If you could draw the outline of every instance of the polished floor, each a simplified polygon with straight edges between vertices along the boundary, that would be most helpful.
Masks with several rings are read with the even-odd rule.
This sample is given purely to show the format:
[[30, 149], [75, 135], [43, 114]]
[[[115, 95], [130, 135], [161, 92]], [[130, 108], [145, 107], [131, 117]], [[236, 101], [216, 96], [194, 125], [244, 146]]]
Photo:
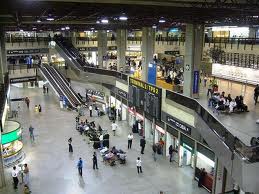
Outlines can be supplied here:
[[[23, 127], [23, 135], [24, 149], [26, 157], [23, 163], [28, 163], [30, 170], [30, 179], [31, 189], [33, 194], [100, 194], [108, 193], [117, 194], [159, 194], [160, 190], [167, 194], [204, 194], [209, 193], [205, 190], [197, 187], [197, 182], [193, 180], [193, 170], [189, 167], [178, 167], [176, 163], [170, 164], [167, 158], [161, 158], [156, 162], [153, 161], [151, 153], [151, 145], [146, 146], [145, 154], [141, 156], [143, 164], [143, 174], [138, 175], [135, 163], [136, 158], [140, 155], [139, 140], [139, 136], [134, 134], [133, 149], [129, 151], [126, 149], [127, 145], [127, 135], [130, 129], [126, 122], [118, 122], [119, 128], [115, 137], [111, 136], [110, 144], [127, 151], [127, 161], [126, 165], [107, 166], [102, 162], [98, 152], [99, 171], [92, 170], [92, 162], [91, 157], [94, 150], [91, 145], [87, 144], [86, 138], [78, 133], [75, 129], [75, 112], [60, 110], [57, 97], [50, 91], [49, 95], [43, 95], [41, 89], [26, 89], [11, 87], [11, 98], [29, 96], [31, 100], [31, 107], [29, 111], [23, 103], [20, 104], [21, 108], [18, 119], [21, 123]], [[12, 189], [11, 169], [6, 169], [5, 173], [7, 185], [4, 189], [0, 190], [0, 194], [9, 194], [22, 193], [21, 184], [16, 192]], [[96, 117], [88, 120], [94, 120], [102, 126], [110, 131], [110, 122], [106, 116], [98, 118]], [[79, 157], [82, 157], [84, 161], [83, 176], [81, 179], [78, 175], [76, 164]], [[35, 141], [33, 144], [29, 139], [29, 135], [28, 128], [31, 123], [35, 130]], [[73, 143], [74, 153], [69, 155], [68, 151], [67, 138], [73, 137]], [[41, 104], [42, 108], [42, 113], [40, 114], [33, 111], [34, 104]], [[17, 103], [12, 103], [13, 110], [17, 107]]]

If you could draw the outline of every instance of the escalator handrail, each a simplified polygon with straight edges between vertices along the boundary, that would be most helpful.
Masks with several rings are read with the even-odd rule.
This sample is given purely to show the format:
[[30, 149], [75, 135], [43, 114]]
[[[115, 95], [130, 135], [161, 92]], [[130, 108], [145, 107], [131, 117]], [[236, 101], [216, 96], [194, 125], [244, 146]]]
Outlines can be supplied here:
[[45, 68], [48, 73], [55, 84], [60, 90], [61, 91], [63, 96], [66, 96], [70, 104], [74, 107], [76, 107], [75, 105], [75, 101], [74, 103], [73, 100], [70, 99], [64, 90], [62, 90], [62, 89], [59, 84], [58, 85], [56, 78], [55, 80], [53, 76], [50, 72], [49, 69], [47, 69], [44, 65], [43, 68]]
[[[80, 105], [82, 103], [80, 99], [75, 93], [73, 89], [69, 86], [69, 82], [68, 84], [64, 84], [66, 88], [67, 87], [69, 91], [70, 89], [70, 92], [75, 98], [79, 103]], [[60, 81], [64, 81], [62, 82], [67, 83], [67, 80], [63, 77], [62, 77], [58, 71], [53, 67], [51, 67], [58, 77], [59, 77]]]

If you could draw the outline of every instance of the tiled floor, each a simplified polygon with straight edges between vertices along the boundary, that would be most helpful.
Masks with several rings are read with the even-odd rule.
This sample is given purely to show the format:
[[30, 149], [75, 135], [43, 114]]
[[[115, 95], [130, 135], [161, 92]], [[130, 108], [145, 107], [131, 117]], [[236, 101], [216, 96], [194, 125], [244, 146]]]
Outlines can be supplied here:
[[[151, 150], [151, 146], [146, 147], [145, 154], [141, 156], [143, 164], [143, 174], [138, 175], [136, 170], [135, 161], [140, 152], [139, 145], [139, 137], [134, 134], [133, 149], [127, 152], [127, 163], [125, 166], [119, 164], [113, 167], [104, 165], [101, 161], [99, 154], [99, 170], [95, 172], [92, 168], [92, 164], [91, 157], [94, 150], [91, 145], [88, 145], [85, 137], [81, 136], [75, 129], [75, 112], [60, 110], [58, 104], [58, 98], [51, 93], [43, 97], [41, 89], [20, 89], [11, 87], [11, 97], [18, 97], [29, 96], [31, 99], [31, 107], [37, 104], [41, 104], [43, 113], [39, 114], [35, 114], [32, 109], [28, 110], [23, 103], [21, 109], [18, 120], [20, 121], [24, 129], [23, 135], [24, 149], [26, 156], [24, 163], [28, 163], [30, 170], [31, 189], [33, 194], [100, 194], [108, 193], [117, 194], [158, 194], [160, 190], [165, 191], [166, 194], [204, 194], [208, 191], [197, 187], [197, 182], [193, 180], [193, 174], [190, 167], [179, 168], [176, 164], [170, 164], [167, 159], [161, 158], [156, 162], [152, 161]], [[122, 149], [126, 150], [127, 142], [127, 136], [129, 129], [126, 122], [118, 122], [119, 128], [116, 137], [111, 136], [110, 144]], [[21, 186], [18, 191], [13, 191], [10, 170], [6, 168], [5, 173], [8, 186], [0, 191], [1, 194], [7, 194], [22, 193]], [[76, 164], [79, 157], [83, 158], [84, 162], [83, 177], [81, 178], [77, 174]], [[106, 116], [99, 118], [92, 118], [104, 128], [106, 127], [110, 130], [110, 122]], [[28, 128], [31, 123], [35, 128], [35, 143], [31, 143], [29, 139]], [[68, 152], [67, 138], [73, 137], [73, 144], [74, 152], [71, 156]], [[12, 107], [15, 108], [18, 104], [13, 102]]]

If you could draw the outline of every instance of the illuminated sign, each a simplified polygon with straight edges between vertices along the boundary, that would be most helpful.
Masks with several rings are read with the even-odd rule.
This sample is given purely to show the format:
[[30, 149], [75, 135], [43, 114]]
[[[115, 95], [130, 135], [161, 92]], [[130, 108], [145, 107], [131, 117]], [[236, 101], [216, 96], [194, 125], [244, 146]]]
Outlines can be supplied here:
[[19, 128], [15, 130], [8, 133], [2, 134], [2, 142], [1, 142], [3, 145], [14, 141], [19, 139], [21, 136], [21, 129]]
[[157, 95], [161, 95], [161, 89], [160, 89], [157, 87], [141, 81], [130, 77], [129, 80], [129, 84], [135, 86], [139, 88], [141, 88], [153, 94]]
[[174, 128], [179, 129], [183, 132], [190, 135], [191, 133], [191, 127], [189, 127], [182, 123], [176, 120], [170, 116], [167, 116], [166, 122], [173, 127], [176, 127]]

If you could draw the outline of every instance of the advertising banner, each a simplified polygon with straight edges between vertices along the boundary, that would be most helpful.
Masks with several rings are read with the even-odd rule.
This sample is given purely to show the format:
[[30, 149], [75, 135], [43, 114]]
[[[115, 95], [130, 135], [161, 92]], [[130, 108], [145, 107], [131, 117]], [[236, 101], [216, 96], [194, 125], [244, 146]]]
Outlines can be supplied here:
[[193, 84], [193, 94], [198, 94], [199, 92], [199, 71], [194, 71]]
[[156, 65], [155, 63], [149, 63], [148, 66], [148, 83], [155, 85], [156, 85], [156, 75], [157, 71], [156, 68], [157, 70]]

